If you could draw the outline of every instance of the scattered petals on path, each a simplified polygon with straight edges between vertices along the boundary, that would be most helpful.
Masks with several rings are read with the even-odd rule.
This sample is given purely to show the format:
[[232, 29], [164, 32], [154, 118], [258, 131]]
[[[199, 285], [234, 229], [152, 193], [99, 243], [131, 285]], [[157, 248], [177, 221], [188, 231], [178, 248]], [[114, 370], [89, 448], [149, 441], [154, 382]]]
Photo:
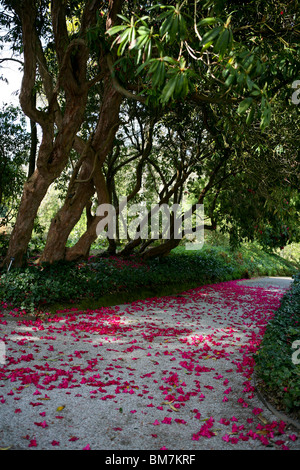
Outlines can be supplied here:
[[297, 433], [289, 431], [285, 422], [275, 419], [256, 397], [253, 381], [254, 356], [259, 347], [267, 324], [278, 307], [284, 291], [273, 287], [252, 287], [233, 281], [198, 288], [178, 295], [135, 302], [131, 304], [81, 312], [73, 309], [30, 321], [22, 318], [24, 313], [3, 304], [0, 313], [0, 338], [6, 345], [6, 363], [0, 365], [0, 438], [1, 448], [14, 442], [16, 448], [65, 449], [178, 449], [215, 449], [219, 448], [238, 449], [282, 449], [299, 448], [299, 438]]

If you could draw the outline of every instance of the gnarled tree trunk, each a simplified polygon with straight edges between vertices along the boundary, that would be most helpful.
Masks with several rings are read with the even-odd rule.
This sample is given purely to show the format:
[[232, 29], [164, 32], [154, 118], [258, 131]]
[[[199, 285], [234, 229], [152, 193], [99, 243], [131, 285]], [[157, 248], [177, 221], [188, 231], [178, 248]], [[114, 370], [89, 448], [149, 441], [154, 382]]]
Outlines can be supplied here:
[[[20, 103], [24, 112], [28, 117], [41, 126], [42, 132], [42, 141], [39, 149], [35, 172], [24, 185], [24, 189], [15, 225], [13, 229], [7, 254], [3, 264], [6, 265], [14, 258], [13, 266], [17, 267], [23, 264], [38, 208], [52, 182], [59, 176], [66, 165], [74, 140], [83, 120], [86, 106], [89, 87], [86, 78], [87, 63], [89, 51], [84, 41], [79, 39], [69, 41], [66, 23], [66, 4], [57, 0], [53, 0], [51, 7], [52, 21], [59, 72], [56, 87], [53, 86], [51, 75], [48, 70], [46, 61], [36, 27], [36, 2], [32, 0], [25, 0], [19, 4], [16, 1], [15, 12], [21, 21], [24, 52], [24, 70], [20, 96]], [[42, 79], [45, 93], [48, 103], [48, 110], [42, 111], [37, 109], [32, 98], [36, 81], [36, 71], [38, 66]], [[65, 108], [63, 112], [59, 108], [57, 97], [59, 89], [63, 89], [65, 96]], [[93, 10], [96, 16], [96, 6]]]
[[102, 166], [106, 157], [111, 151], [113, 146], [114, 140], [119, 124], [119, 114], [122, 97], [115, 89], [112, 82], [111, 77], [104, 58], [102, 67], [108, 71], [104, 80], [104, 90], [103, 99], [101, 104], [99, 121], [93, 137], [87, 145], [88, 148], [83, 148], [78, 138], [74, 145], [80, 153], [84, 152], [81, 169], [77, 178], [77, 171], [71, 179], [67, 195], [64, 204], [53, 219], [50, 226], [47, 237], [46, 245], [39, 261], [51, 263], [62, 259], [73, 260], [87, 256], [90, 246], [97, 237], [96, 232], [97, 223], [101, 220], [98, 216], [90, 225], [85, 233], [73, 248], [66, 249], [66, 243], [70, 233], [80, 218], [83, 211], [96, 189], [98, 200], [98, 204], [111, 202], [108, 199], [106, 183], [102, 173]]
[[[99, 2], [92, 0], [83, 1], [79, 30], [76, 36], [69, 33], [67, 25], [69, 3], [58, 0], [52, 0], [50, 4], [51, 15], [50, 20], [54, 39], [55, 57], [58, 73], [54, 80], [51, 71], [55, 69], [52, 62], [48, 68], [48, 57], [44, 54], [39, 23], [37, 2], [33, 0], [24, 0], [20, 2], [11, 2], [11, 10], [22, 26], [22, 37], [24, 53], [24, 67], [20, 98], [21, 107], [26, 115], [34, 122], [40, 125], [42, 130], [42, 140], [38, 154], [35, 171], [25, 184], [23, 195], [4, 264], [7, 265], [13, 257], [15, 266], [22, 266], [39, 206], [52, 182], [59, 176], [67, 164], [70, 152], [78, 138], [77, 134], [84, 120], [89, 90], [105, 76], [111, 82], [111, 72], [107, 63], [106, 52], [99, 44], [99, 54], [103, 61], [105, 67], [90, 81], [87, 76], [87, 65], [90, 53], [87, 41], [87, 31], [97, 23], [97, 14], [99, 10]], [[70, 187], [67, 201], [52, 222], [43, 259], [52, 261], [64, 257], [65, 243], [71, 230], [79, 219], [83, 209], [94, 192], [94, 180], [88, 177], [91, 171], [91, 159], [95, 152], [99, 152], [98, 160], [102, 164], [111, 145], [115, 130], [111, 132], [112, 138], [107, 139], [119, 107], [115, 112], [111, 110], [112, 102], [109, 98], [103, 106], [103, 115], [100, 119], [100, 129], [94, 136], [92, 156], [84, 161], [80, 177], [88, 180], [87, 184], [77, 183], [73, 194], [74, 185]], [[38, 109], [33, 99], [35, 91], [37, 69], [42, 81], [47, 107], [44, 111]], [[108, 0], [107, 29], [114, 23], [122, 6], [123, 0]], [[113, 90], [117, 103], [121, 101], [119, 94]], [[104, 93], [112, 93], [112, 84]], [[62, 95], [64, 99], [63, 105], [60, 104]]]

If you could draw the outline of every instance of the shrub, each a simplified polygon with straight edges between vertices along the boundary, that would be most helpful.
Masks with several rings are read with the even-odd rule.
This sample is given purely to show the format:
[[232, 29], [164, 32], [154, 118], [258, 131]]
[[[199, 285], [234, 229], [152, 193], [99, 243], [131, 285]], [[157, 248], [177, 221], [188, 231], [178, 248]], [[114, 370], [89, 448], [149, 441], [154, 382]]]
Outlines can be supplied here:
[[284, 408], [288, 411], [295, 411], [300, 417], [300, 364], [295, 363], [293, 356], [294, 351], [292, 346], [294, 342], [300, 340], [300, 274], [294, 275], [294, 281], [290, 289], [283, 297], [279, 308], [276, 312], [272, 320], [269, 322], [259, 350], [255, 358], [256, 364], [256, 370], [258, 378], [262, 380], [262, 385], [265, 392], [275, 398], [279, 406]]
[[[78, 299], [91, 293], [86, 284], [92, 280], [89, 270], [81, 270], [74, 264], [60, 262], [52, 265], [48, 265], [40, 267], [35, 266], [31, 266], [21, 269], [15, 269], [1, 275], [0, 282], [0, 296], [2, 301], [9, 303], [17, 307], [28, 311], [46, 304], [50, 304], [55, 302], [72, 301], [72, 299]], [[93, 288], [91, 282], [91, 289]]]
[[266, 276], [271, 268], [273, 274], [291, 274], [292, 265], [288, 261], [266, 255], [261, 250], [255, 251], [240, 250], [236, 253], [232, 252], [225, 246], [216, 247], [208, 246], [199, 251], [185, 251], [185, 247], [180, 247], [163, 259], [155, 259], [145, 262], [134, 255], [125, 260], [119, 257], [109, 257], [93, 256], [87, 261], [80, 263], [70, 263], [62, 262], [42, 266], [30, 265], [22, 269], [16, 269], [3, 273], [0, 278], [0, 294], [1, 300], [21, 309], [32, 310], [55, 304], [78, 303], [84, 299], [96, 300], [104, 296], [120, 293], [130, 293], [131, 297], [135, 294], [139, 298], [140, 289], [145, 289], [152, 295], [166, 295], [168, 290], [172, 291], [194, 287], [198, 285], [244, 278], [248, 278], [257, 274], [259, 264], [263, 267], [261, 274]]

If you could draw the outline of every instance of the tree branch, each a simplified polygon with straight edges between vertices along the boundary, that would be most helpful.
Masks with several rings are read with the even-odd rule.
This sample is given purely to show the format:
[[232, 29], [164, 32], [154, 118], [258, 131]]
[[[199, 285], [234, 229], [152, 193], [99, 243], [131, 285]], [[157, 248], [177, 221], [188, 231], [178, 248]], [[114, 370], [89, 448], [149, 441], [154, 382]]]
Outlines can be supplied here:
[[43, 112], [37, 110], [32, 99], [33, 91], [35, 85], [36, 73], [36, 67], [37, 63], [36, 58], [36, 32], [34, 27], [36, 12], [34, 4], [31, 0], [24, 0], [23, 8], [21, 10], [22, 33], [23, 39], [24, 61], [24, 69], [21, 87], [20, 96], [19, 98], [22, 109], [27, 116], [34, 121], [39, 123], [43, 129], [48, 125], [48, 116]]
[[113, 60], [111, 54], [109, 54], [111, 53], [107, 54], [107, 62], [111, 76], [113, 85], [116, 90], [117, 91], [122, 95], [129, 99], [132, 99], [143, 103], [147, 102], [145, 98], [135, 94], [124, 88], [119, 82], [115, 75], [114, 69], [113, 66]]

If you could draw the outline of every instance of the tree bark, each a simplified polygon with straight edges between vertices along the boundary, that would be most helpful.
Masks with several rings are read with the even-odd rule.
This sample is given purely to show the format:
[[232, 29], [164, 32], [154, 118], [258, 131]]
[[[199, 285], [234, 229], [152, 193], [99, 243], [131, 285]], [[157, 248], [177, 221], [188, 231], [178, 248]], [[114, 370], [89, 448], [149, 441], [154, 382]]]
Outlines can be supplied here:
[[[76, 244], [70, 248], [66, 248], [65, 257], [66, 261], [74, 261], [83, 258], [87, 258], [90, 251], [90, 247], [97, 237], [96, 229], [99, 222], [101, 221], [102, 217], [98, 216], [94, 216], [90, 221], [84, 234], [80, 238]], [[104, 176], [100, 167], [100, 163], [98, 166], [97, 171], [93, 180], [96, 187], [98, 200], [98, 204], [105, 203], [105, 204], [110, 202], [105, 180]]]
[[101, 106], [99, 121], [89, 148], [83, 160], [80, 173], [77, 179], [71, 181], [67, 196], [64, 204], [52, 221], [48, 232], [46, 245], [39, 262], [47, 262], [52, 263], [61, 259], [72, 260], [87, 256], [91, 245], [97, 237], [96, 230], [97, 224], [101, 219], [98, 217], [90, 224], [85, 233], [73, 248], [66, 249], [66, 243], [69, 235], [79, 219], [88, 202], [96, 190], [98, 198], [98, 204], [111, 202], [108, 199], [106, 184], [101, 168], [106, 157], [111, 151], [119, 124], [119, 114], [122, 97], [114, 88], [109, 74], [104, 81], [104, 94]]
[[9, 264], [11, 259], [13, 259], [12, 267], [21, 267], [25, 262], [25, 258], [27, 250], [28, 244], [30, 240], [35, 218], [39, 207], [47, 191], [51, 181], [40, 174], [39, 170], [37, 169], [26, 183], [25, 183], [22, 198], [15, 225], [10, 238], [9, 247], [3, 265], [6, 266]]
[[[229, 157], [229, 152], [226, 148], [223, 155], [220, 159], [218, 163], [212, 171], [209, 177], [208, 183], [203, 187], [199, 194], [197, 204], [203, 204], [206, 196], [209, 192], [215, 185], [217, 176], [226, 163]], [[150, 248], [141, 254], [142, 258], [146, 260], [157, 257], [166, 256], [170, 253], [170, 251], [179, 245], [181, 239], [175, 239], [173, 235], [170, 239], [158, 246]], [[196, 208], [196, 204], [194, 204], [192, 208], [192, 214]], [[171, 234], [173, 234], [173, 227], [171, 224]], [[217, 181], [217, 186], [219, 183]]]
[[[101, 219], [97, 216], [89, 225], [85, 233], [72, 248], [66, 249], [66, 244], [68, 237], [96, 189], [99, 204], [108, 202], [106, 183], [102, 173], [102, 165], [113, 146], [114, 140], [119, 124], [119, 114], [122, 96], [114, 87], [111, 71], [108, 62], [108, 58], [105, 54], [100, 57], [99, 63], [104, 86], [104, 92], [97, 126], [89, 147], [82, 161], [81, 169], [77, 181], [72, 178], [66, 199], [62, 207], [54, 218], [49, 229], [45, 248], [39, 261], [51, 263], [60, 259], [73, 260], [87, 256], [92, 242], [97, 238], [96, 229], [98, 223]], [[59, 1], [54, 1], [53, 22], [57, 38], [66, 43], [66, 30], [58, 25], [63, 22], [58, 13], [63, 11]], [[107, 29], [116, 22], [123, 0], [110, 0], [107, 22]], [[89, 8], [85, 8], [81, 25], [84, 30], [93, 21], [89, 17], [97, 11], [97, 2], [91, 0]], [[66, 69], [65, 58], [69, 50], [63, 55], [58, 48], [58, 55], [62, 70]], [[74, 147], [82, 154], [82, 142], [78, 139], [74, 139]], [[64, 78], [63, 73], [60, 80]]]
[[[60, 209], [52, 220], [50, 226], [48, 233], [45, 247], [38, 263], [48, 262], [49, 263], [65, 259], [66, 244], [71, 231], [79, 220], [83, 210], [94, 193], [94, 188], [93, 181], [89, 181], [89, 182], [81, 184], [75, 189], [73, 184], [69, 189], [64, 205]], [[85, 166], [83, 171], [80, 173], [82, 177], [88, 177], [91, 171], [89, 167]]]
[[[73, 54], [71, 62], [70, 51], [72, 47], [72, 40], [66, 50], [63, 46], [67, 43], [67, 37], [63, 3], [54, 0], [52, 12], [53, 30], [56, 42], [57, 57], [60, 69], [56, 91], [51, 89], [51, 77], [46, 67], [46, 62], [35, 27], [36, 6], [34, 0], [24, 0], [21, 7], [17, 7], [16, 12], [22, 23], [22, 34], [24, 50], [24, 70], [20, 96], [20, 104], [25, 114], [32, 120], [40, 125], [42, 130], [42, 141], [39, 149], [35, 172], [25, 184], [20, 206], [7, 253], [3, 264], [7, 265], [13, 257], [15, 267], [22, 266], [39, 206], [52, 182], [58, 177], [66, 165], [75, 137], [83, 121], [89, 88], [86, 79], [86, 69], [89, 50], [83, 41], [76, 43], [76, 50]], [[48, 111], [38, 111], [32, 98], [36, 79], [37, 62], [41, 65], [41, 74], [49, 106]], [[57, 101], [58, 87], [62, 87], [65, 94], [65, 109], [62, 116]], [[77, 67], [72, 66], [75, 61]]]
[[[29, 160], [28, 173], [27, 177], [30, 178], [33, 173], [34, 173], [35, 169], [36, 158], [37, 148], [38, 139], [37, 134], [37, 127], [36, 122], [34, 122], [31, 118], [30, 120], [30, 129], [31, 142]], [[32, 98], [34, 108], [36, 105], [36, 94], [34, 94]]]

